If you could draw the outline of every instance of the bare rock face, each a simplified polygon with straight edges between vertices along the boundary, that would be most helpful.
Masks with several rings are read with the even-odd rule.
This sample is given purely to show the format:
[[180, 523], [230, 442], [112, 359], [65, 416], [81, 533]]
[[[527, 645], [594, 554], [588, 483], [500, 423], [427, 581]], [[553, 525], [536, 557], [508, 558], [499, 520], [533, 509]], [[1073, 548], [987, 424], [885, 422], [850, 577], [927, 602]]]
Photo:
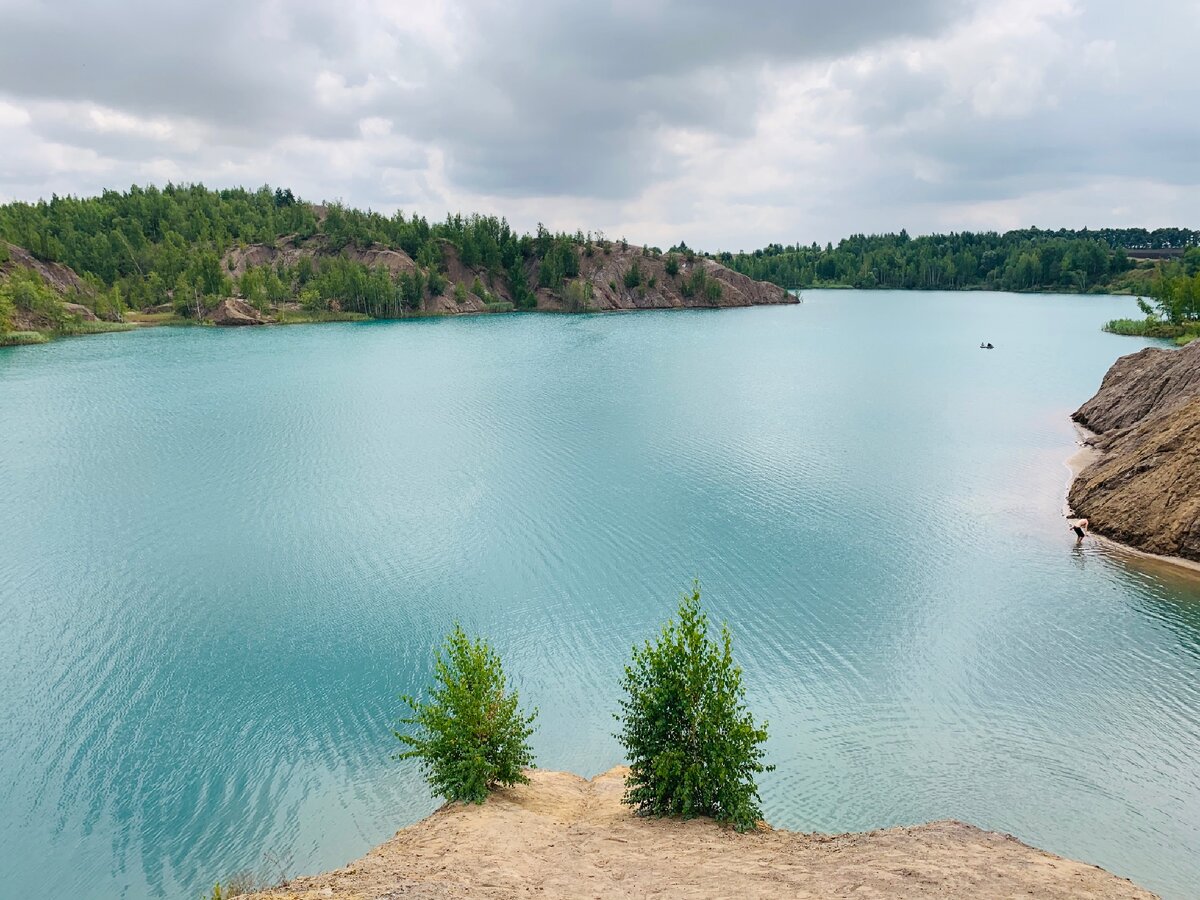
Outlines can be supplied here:
[[225, 326], [258, 325], [265, 324], [266, 320], [259, 311], [243, 300], [232, 298], [228, 298], [221, 301], [218, 305], [207, 317], [215, 324]]
[[1098, 393], [1075, 413], [1073, 419], [1098, 434], [1131, 426], [1146, 418], [1200, 395], [1200, 342], [1194, 342], [1179, 350], [1147, 348], [1117, 360], [1105, 375]]
[[80, 304], [65, 302], [61, 304], [65, 313], [70, 316], [77, 317], [83, 321], [98, 321], [97, 316], [87, 307]]
[[74, 270], [60, 263], [54, 262], [45, 262], [38, 259], [25, 249], [16, 245], [6, 243], [8, 260], [0, 270], [0, 275], [8, 268], [19, 267], [33, 270], [51, 287], [62, 296], [72, 293], [88, 293], [90, 289]]
[[[650, 252], [641, 247], [610, 245], [607, 250], [596, 247], [591, 256], [580, 254], [580, 276], [560, 289], [537, 291], [539, 309], [604, 311], [613, 310], [726, 307], [798, 303], [798, 299], [782, 288], [766, 282], [755, 281], [712, 260], [697, 256], [690, 260], [682, 254], [673, 255], [678, 271], [672, 276], [667, 270], [668, 260], [672, 255]], [[699, 285], [708, 283], [716, 285], [710, 289]]]
[[1147, 552], [1200, 560], [1200, 341], [1178, 350], [1148, 348], [1117, 360], [1107, 373], [1097, 394], [1077, 411], [1072, 418], [1097, 434], [1090, 442], [1100, 455], [1077, 476], [1067, 497], [1075, 514], [1088, 517], [1093, 530]]
[[[636, 245], [610, 243], [590, 245], [589, 253], [577, 248], [579, 276], [550, 288], [539, 288], [537, 263], [528, 263], [525, 274], [528, 289], [535, 291], [538, 309], [550, 311], [595, 311], [742, 306], [798, 303], [798, 299], [778, 286], [754, 280], [707, 258], [685, 254], [664, 254]], [[286, 237], [270, 245], [257, 244], [231, 248], [222, 260], [231, 276], [238, 279], [250, 266], [294, 265], [305, 256], [318, 266], [324, 259], [340, 256], [371, 267], [384, 267], [393, 278], [418, 271], [418, 266], [406, 252], [377, 244], [365, 249], [348, 246], [334, 252], [321, 235], [301, 241]], [[465, 266], [457, 249], [449, 240], [440, 241], [441, 258], [440, 271], [446, 282], [441, 293], [424, 297], [422, 312], [438, 314], [480, 313], [492, 308], [494, 304], [515, 301], [506, 278], [489, 272], [484, 266]], [[672, 275], [667, 272], [669, 258], [677, 271]]]

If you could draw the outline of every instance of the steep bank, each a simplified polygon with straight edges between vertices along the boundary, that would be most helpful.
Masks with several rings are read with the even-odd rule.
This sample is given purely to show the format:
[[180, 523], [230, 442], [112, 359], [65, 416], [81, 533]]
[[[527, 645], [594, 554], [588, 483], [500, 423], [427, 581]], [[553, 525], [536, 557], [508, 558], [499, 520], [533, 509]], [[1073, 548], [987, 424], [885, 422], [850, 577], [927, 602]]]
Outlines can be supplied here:
[[300, 900], [320, 898], [503, 898], [535, 894], [547, 897], [837, 897], [928, 897], [1151, 898], [1150, 893], [1099, 868], [1041, 852], [1010, 837], [951, 821], [858, 834], [831, 836], [768, 829], [741, 836], [706, 819], [687, 822], [638, 818], [620, 804], [625, 770], [618, 768], [589, 781], [567, 773], [532, 771], [532, 784], [498, 792], [483, 806], [447, 806], [342, 869], [294, 881], [259, 896]]
[[[799, 299], [782, 288], [746, 276], [703, 256], [663, 253], [632, 244], [608, 243], [570, 248], [578, 275], [554, 280], [553, 287], [541, 286], [541, 261], [530, 259], [523, 268], [522, 279], [538, 310], [579, 312], [648, 309], [735, 307], [797, 303]], [[423, 272], [417, 262], [403, 250], [374, 245], [363, 250], [352, 246], [333, 251], [320, 236], [304, 240], [290, 239], [271, 245], [258, 244], [233, 248], [223, 257], [224, 269], [237, 280], [250, 268], [293, 267], [307, 259], [317, 269], [330, 259], [343, 259], [371, 268], [382, 267], [392, 279]], [[428, 292], [420, 299], [420, 313], [448, 315], [487, 312], [498, 303], [516, 303], [512, 280], [483, 265], [466, 265], [458, 248], [448, 240], [436, 241], [436, 269], [447, 282], [436, 294]], [[351, 298], [340, 297], [343, 304]]]
[[1088, 441], [1097, 454], [1072, 483], [1067, 500], [1075, 515], [1087, 517], [1096, 532], [1149, 553], [1200, 561], [1200, 341], [1178, 350], [1148, 348], [1117, 360], [1105, 376], [1098, 393], [1073, 414], [1074, 420], [1096, 434]]

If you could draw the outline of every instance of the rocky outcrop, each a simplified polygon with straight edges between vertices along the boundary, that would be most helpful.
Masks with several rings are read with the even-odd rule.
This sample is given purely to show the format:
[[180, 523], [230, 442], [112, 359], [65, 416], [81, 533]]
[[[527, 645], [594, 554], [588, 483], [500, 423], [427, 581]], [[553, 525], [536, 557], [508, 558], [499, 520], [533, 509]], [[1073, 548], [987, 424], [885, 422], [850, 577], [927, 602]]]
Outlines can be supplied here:
[[1076, 421], [1096, 434], [1087, 441], [1098, 452], [1095, 459], [1077, 475], [1067, 499], [1075, 515], [1088, 517], [1093, 531], [1151, 553], [1200, 561], [1200, 341], [1176, 350], [1149, 348], [1117, 360], [1105, 376], [1099, 391], [1072, 416]]
[[[606, 311], [619, 310], [724, 307], [798, 303], [797, 298], [778, 286], [753, 280], [710, 259], [689, 254], [665, 254], [643, 247], [606, 242], [575, 250], [579, 263], [579, 275], [550, 288], [539, 287], [538, 263], [530, 263], [525, 272], [528, 288], [536, 294], [538, 309], [548, 311]], [[321, 259], [339, 256], [373, 267], [382, 266], [394, 277], [419, 270], [415, 261], [406, 252], [377, 244], [365, 249], [349, 246], [334, 252], [320, 235], [301, 242], [285, 238], [271, 245], [257, 244], [229, 249], [223, 262], [231, 277], [238, 278], [251, 266], [293, 265], [306, 256], [319, 266]], [[439, 294], [425, 296], [423, 312], [439, 314], [479, 313], [514, 299], [506, 278], [495, 275], [482, 266], [465, 266], [457, 248], [449, 241], [440, 240], [440, 271], [447, 282]]]
[[235, 298], [228, 298], [221, 301], [213, 311], [206, 316], [214, 325], [229, 326], [258, 325], [265, 324], [267, 320], [259, 311], [243, 300]]
[[533, 895], [549, 898], [601, 897], [776, 898], [996, 898], [1035, 897], [1047, 900], [1086, 897], [1096, 900], [1150, 900], [1154, 895], [1095, 866], [1067, 860], [1030, 847], [1009, 836], [950, 821], [839, 836], [797, 833], [766, 828], [740, 835], [707, 819], [680, 821], [638, 817], [620, 802], [626, 769], [618, 768], [589, 781], [568, 773], [534, 770], [527, 773], [532, 783], [496, 792], [482, 806], [449, 804], [346, 867], [323, 875], [297, 879], [259, 896], [303, 900], [322, 898], [509, 898]]
[[63, 302], [62, 307], [64, 311], [68, 316], [75, 317], [83, 321], [98, 321], [98, 318], [91, 309], [80, 304]]
[[[538, 308], [554, 310], [616, 310], [727, 307], [797, 303], [799, 299], [782, 288], [766, 282], [758, 282], [705, 257], [660, 253], [633, 246], [610, 245], [606, 250], [596, 247], [590, 254], [580, 253], [580, 275], [560, 288], [538, 290]], [[673, 275], [668, 272], [669, 263], [679, 268]]]
[[20, 267], [33, 270], [51, 287], [61, 295], [80, 293], [89, 294], [91, 289], [73, 269], [60, 263], [39, 260], [23, 247], [3, 242], [6, 251], [7, 261], [0, 265], [0, 274], [14, 267]]

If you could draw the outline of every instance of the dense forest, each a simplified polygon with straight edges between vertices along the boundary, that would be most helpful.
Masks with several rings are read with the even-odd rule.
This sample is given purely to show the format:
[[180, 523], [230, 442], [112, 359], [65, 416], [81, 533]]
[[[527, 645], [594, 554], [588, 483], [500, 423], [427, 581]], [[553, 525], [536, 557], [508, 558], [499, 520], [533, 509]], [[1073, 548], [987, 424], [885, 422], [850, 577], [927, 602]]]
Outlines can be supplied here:
[[983, 289], [1021, 291], [1087, 291], [1112, 289], [1122, 276], [1134, 267], [1125, 249], [1176, 249], [1200, 246], [1200, 232], [1183, 229], [1118, 229], [1045, 231], [1034, 228], [1007, 232], [937, 234], [913, 238], [907, 234], [855, 235], [824, 247], [774, 244], [751, 253], [719, 253], [715, 258], [739, 272], [793, 289], [831, 285], [865, 288], [920, 289]]
[[[535, 308], [541, 287], [560, 292], [566, 309], [590, 309], [580, 261], [598, 251], [631, 250], [626, 242], [605, 240], [604, 235], [552, 233], [540, 225], [533, 235], [516, 233], [503, 217], [450, 215], [433, 224], [420, 215], [355, 210], [340, 203], [312, 204], [281, 188], [211, 190], [199, 184], [112, 190], [92, 198], [54, 197], [47, 201], [0, 204], [0, 240], [24, 249], [40, 266], [69, 266], [68, 291], [7, 263], [7, 244], [0, 247], [0, 332], [13, 324], [15, 311], [40, 311], [52, 331], [69, 326], [63, 315], [54, 320], [57, 299], [76, 301], [110, 323], [135, 310], [178, 319], [202, 317], [224, 298], [238, 297], [262, 311], [288, 305], [316, 316], [349, 315], [395, 317], [437, 308], [431, 301], [449, 290], [451, 304], [475, 297], [475, 309]], [[908, 234], [856, 235], [826, 246], [772, 245], [752, 253], [715, 253], [708, 257], [755, 279], [789, 288], [836, 285], [870, 288], [1044, 290], [1094, 291], [1120, 289], [1146, 293], [1159, 267], [1135, 269], [1124, 248], [1179, 249], [1200, 246], [1200, 233], [1183, 229], [1026, 230], [1004, 233], [963, 233], [910, 238]], [[678, 282], [681, 296], [720, 292], [720, 284], [705, 282], [702, 267], [680, 275], [700, 255], [682, 243], [663, 254], [658, 248], [640, 248], [641, 254], [662, 262], [663, 277]], [[1160, 290], [1172, 295], [1163, 309], [1193, 310], [1193, 250]], [[636, 260], [608, 287], [643, 290]], [[378, 262], [390, 252], [390, 267]]]
[[[107, 191], [93, 198], [55, 197], [47, 202], [0, 205], [0, 238], [27, 249], [40, 261], [64, 263], [84, 277], [94, 290], [122, 307], [140, 309], [173, 302], [185, 317], [201, 300], [238, 295], [260, 305], [298, 297], [313, 307], [335, 301], [365, 314], [396, 315], [419, 308], [422, 297], [444, 289], [442, 240], [457, 246], [464, 266], [480, 265], [506, 281], [517, 306], [532, 306], [524, 269], [526, 261], [560, 255], [573, 239], [540, 229], [536, 237], [516, 234], [503, 219], [487, 216], [453, 216], [432, 225], [422, 217], [354, 210], [337, 203], [319, 206], [299, 201], [289, 189], [211, 190], [199, 185], [169, 186], [163, 189], [133, 187], [127, 192]], [[234, 280], [228, 254], [232, 248], [254, 244], [275, 245], [285, 241], [319, 250], [319, 264], [307, 255], [290, 264], [248, 268]], [[398, 277], [338, 255], [347, 247], [402, 249], [418, 266]]]
[[1172, 261], [1159, 268], [1148, 292], [1150, 302], [1140, 296], [1136, 302], [1143, 315], [1142, 319], [1118, 319], [1107, 323], [1106, 330], [1121, 334], [1173, 339], [1180, 345], [1200, 339], [1200, 247], [1191, 247], [1177, 260]]

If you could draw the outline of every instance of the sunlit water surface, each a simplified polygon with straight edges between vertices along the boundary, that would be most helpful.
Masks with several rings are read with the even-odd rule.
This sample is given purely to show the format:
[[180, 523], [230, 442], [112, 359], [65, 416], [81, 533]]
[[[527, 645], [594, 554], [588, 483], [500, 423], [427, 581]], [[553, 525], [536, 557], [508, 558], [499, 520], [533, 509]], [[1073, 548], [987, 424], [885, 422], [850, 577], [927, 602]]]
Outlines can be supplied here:
[[1172, 897], [1194, 896], [1200, 881], [1200, 582], [1073, 542], [1060, 515], [1074, 435], [1067, 415], [1094, 391], [1110, 362], [1144, 343], [1099, 332], [1102, 321], [1132, 311], [1129, 298], [811, 291], [801, 307], [587, 316], [531, 315], [243, 330], [161, 329], [0, 351], [0, 888], [6, 896], [93, 898], [196, 897], [218, 877], [280, 856], [293, 874], [340, 865], [435, 808], [413, 765], [391, 761], [399, 695], [428, 682], [432, 648], [454, 620], [493, 638], [525, 700], [541, 709], [534, 745], [540, 766], [592, 775], [622, 761], [612, 733], [620, 670], [633, 642], [651, 634], [695, 575], [711, 614], [730, 623], [753, 710], [770, 721], [769, 760], [778, 767], [760, 783], [768, 820], [788, 828], [843, 832], [954, 816], [1101, 865]]

